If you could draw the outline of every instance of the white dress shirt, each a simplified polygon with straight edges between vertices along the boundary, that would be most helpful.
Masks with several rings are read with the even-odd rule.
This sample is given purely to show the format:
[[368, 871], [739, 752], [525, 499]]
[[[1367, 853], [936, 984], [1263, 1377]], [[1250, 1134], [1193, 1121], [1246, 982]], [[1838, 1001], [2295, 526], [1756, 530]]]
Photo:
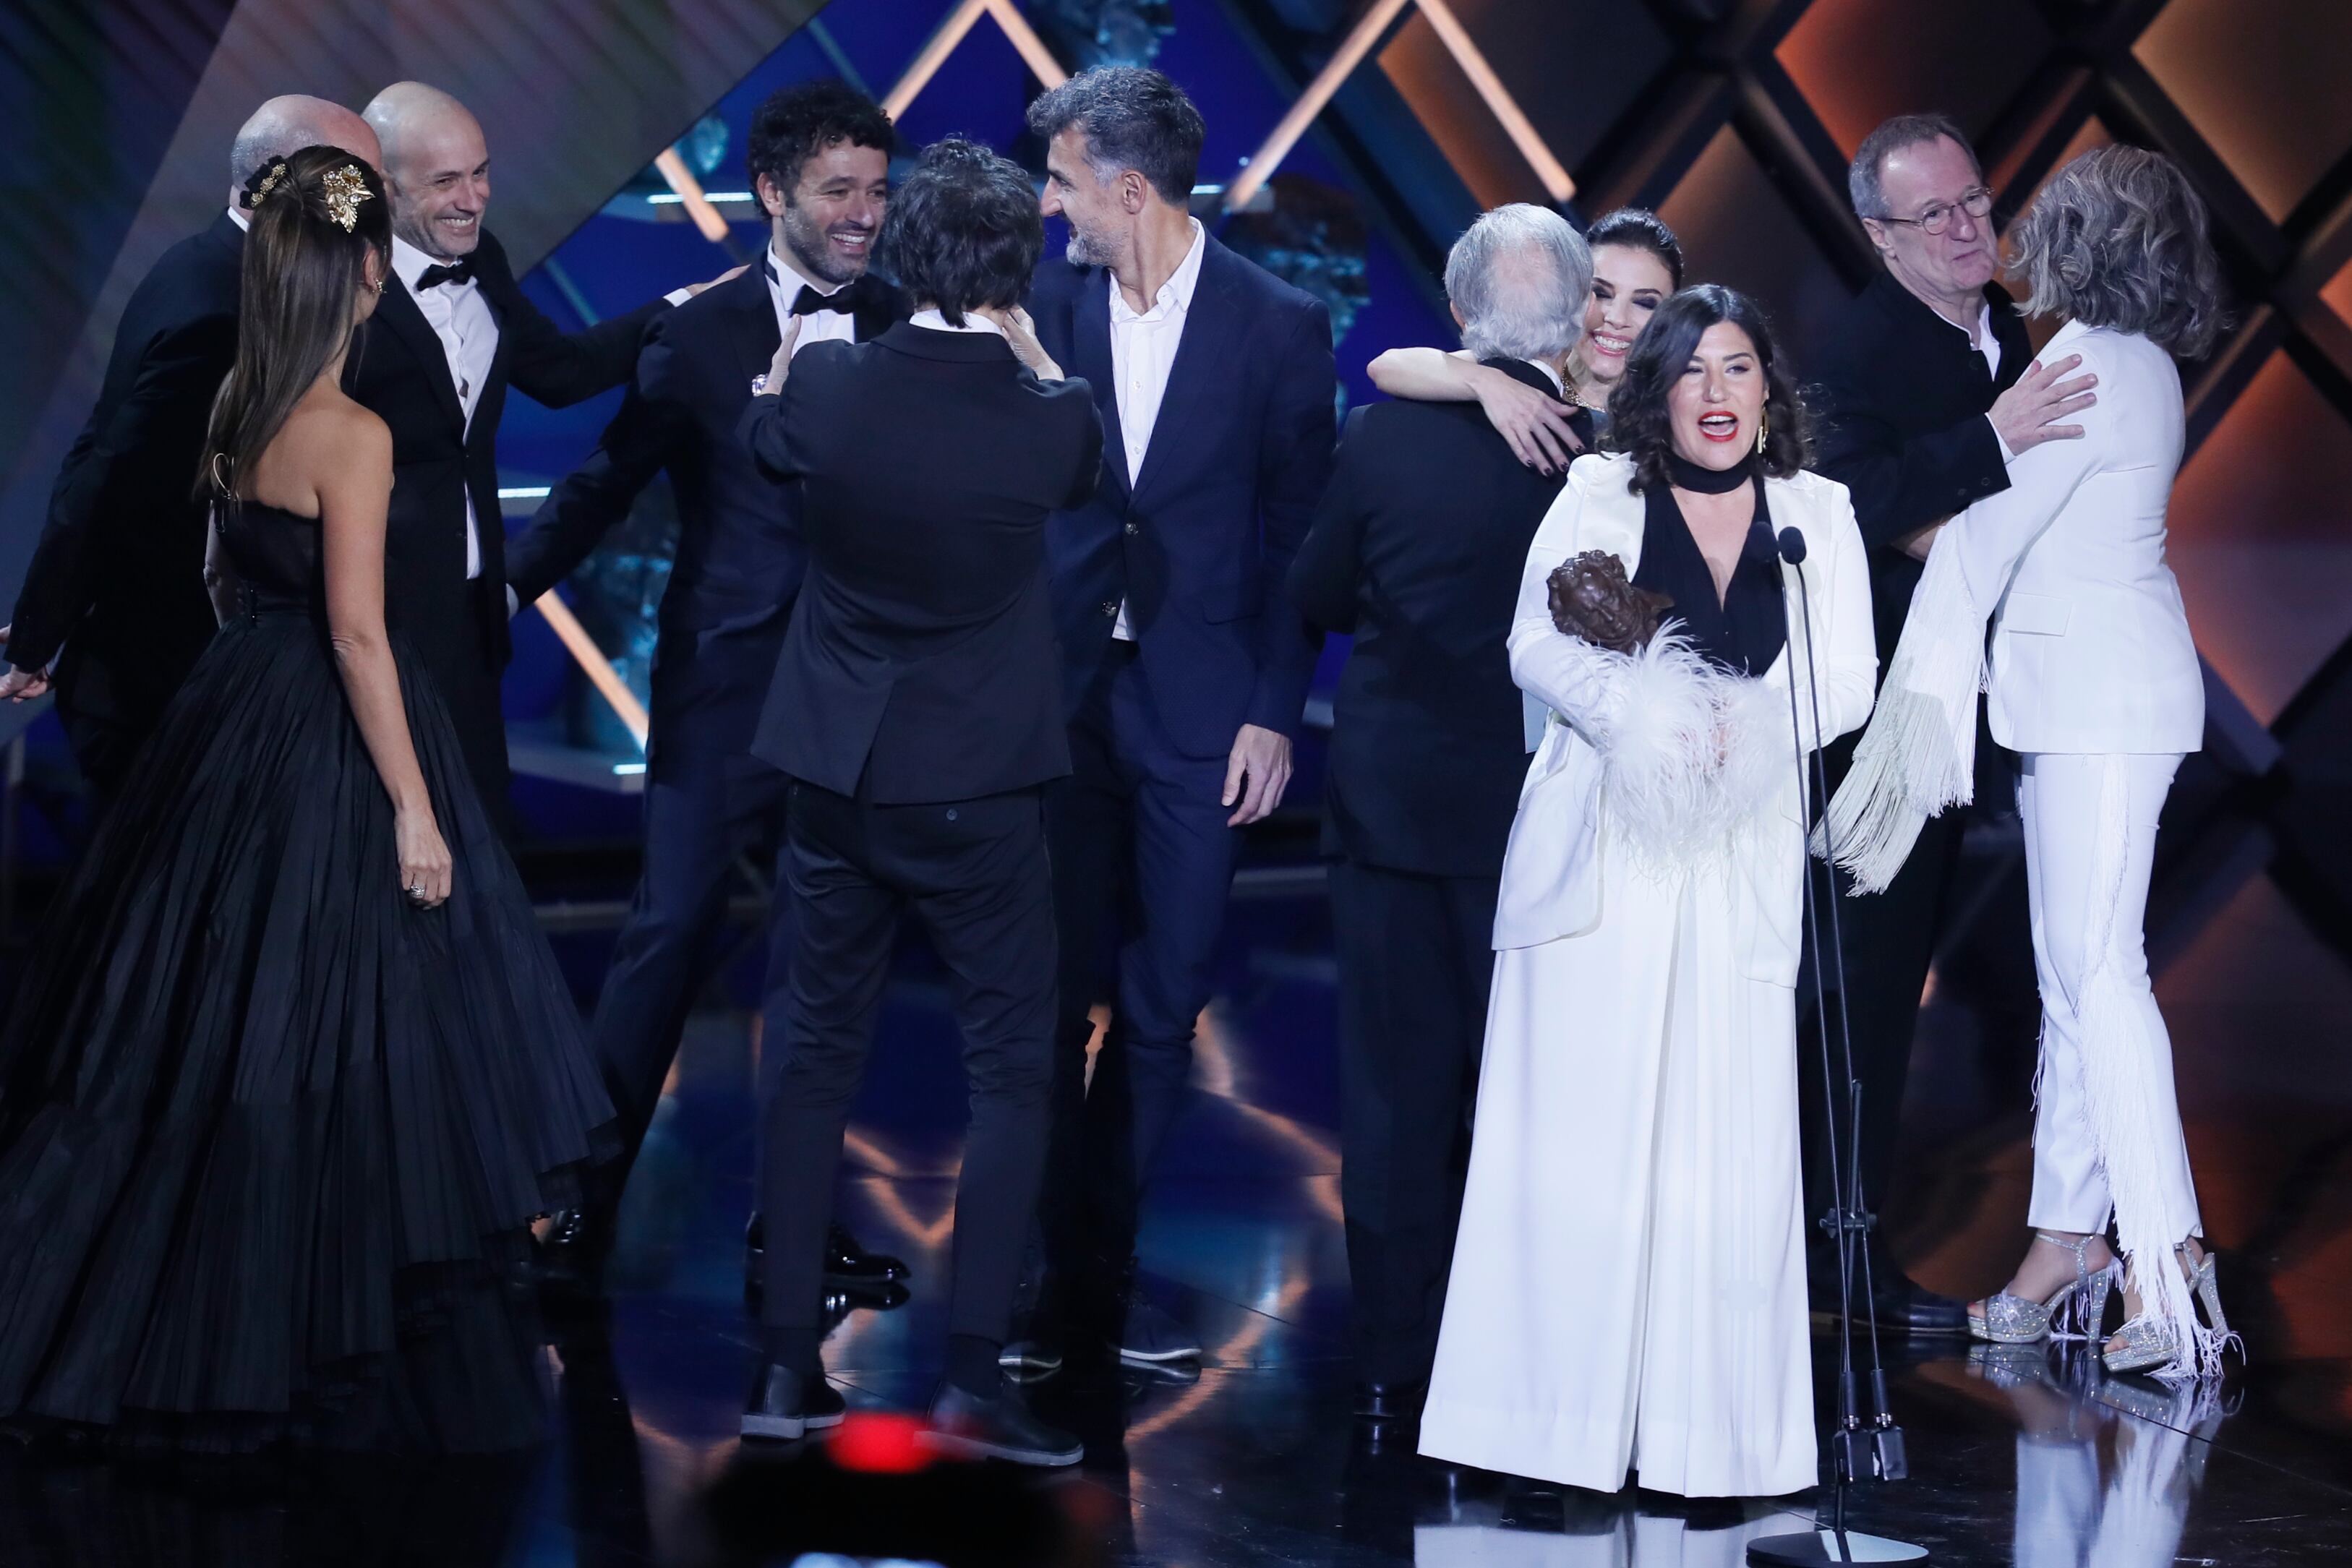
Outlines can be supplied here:
[[[499, 325], [477, 282], [469, 278], [462, 284], [443, 281], [428, 290], [417, 287], [418, 279], [436, 259], [395, 235], [393, 246], [393, 266], [442, 344], [467, 429], [494, 361], [499, 341]], [[478, 579], [482, 567], [478, 524], [470, 488], [467, 492], [467, 578]]]
[[[1198, 219], [1189, 219], [1193, 239], [1185, 258], [1155, 295], [1150, 309], [1139, 314], [1129, 308], [1115, 277], [1108, 284], [1109, 329], [1116, 402], [1120, 423], [1129, 482], [1132, 486], [1140, 474], [1197, 287], [1205, 247], [1205, 232]], [[1112, 632], [1115, 640], [1134, 641], [1124, 600]]]
[[995, 322], [975, 312], [965, 312], [963, 325], [960, 327], [949, 323], [940, 310], [925, 309], [914, 313], [909, 319], [909, 325], [926, 329], [959, 333], [989, 333], [1003, 337], [1003, 330]]
[[1995, 332], [1991, 308], [1989, 300], [1982, 308], [1977, 330], [1975, 346], [1987, 361], [1989, 371], [1992, 376], [1998, 377], [2001, 358], [2000, 344]]
[[248, 214], [238, 206], [233, 204], [226, 208], [227, 214], [232, 221], [242, 231], [250, 232], [250, 218]]
[[[777, 314], [780, 334], [790, 329], [793, 319], [793, 307], [803, 287], [828, 298], [847, 285], [824, 283], [807, 277], [786, 256], [779, 254], [772, 242], [765, 253], [764, 269], [772, 303]], [[856, 320], [852, 312], [819, 310], [800, 319], [800, 334], [793, 346], [793, 356], [812, 343], [829, 340], [856, 341]]]
[[[1991, 307], [1989, 299], [1981, 307], [1972, 345], [1986, 360], [1990, 375], [1997, 380], [2001, 361], [2001, 347], [1994, 330]], [[2014, 462], [2015, 455], [1995, 424], [1994, 432], [2004, 463]], [[1956, 330], [1966, 331], [1966, 328], [1945, 319]]]

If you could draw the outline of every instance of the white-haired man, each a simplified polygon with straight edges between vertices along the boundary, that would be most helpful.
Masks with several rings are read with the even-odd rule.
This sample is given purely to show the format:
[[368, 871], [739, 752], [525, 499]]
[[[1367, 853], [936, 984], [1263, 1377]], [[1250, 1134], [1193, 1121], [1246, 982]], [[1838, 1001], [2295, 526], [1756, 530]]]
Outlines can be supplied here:
[[231, 149], [227, 205], [205, 229], [169, 248], [134, 290], [121, 318], [99, 401], [60, 468], [45, 526], [7, 629], [0, 629], [10, 667], [0, 677], [0, 696], [26, 701], [55, 686], [60, 722], [99, 810], [109, 804], [133, 757], [217, 628], [202, 578], [207, 506], [195, 498], [194, 476], [215, 393], [235, 360], [245, 232], [244, 190], [258, 169], [308, 145], [336, 145], [380, 165], [378, 138], [357, 113], [325, 99], [292, 94], [266, 100], [238, 131]]
[[[1359, 1416], [1376, 1424], [1411, 1420], [1430, 1376], [1467, 1166], [1468, 1124], [1484, 1033], [1498, 877], [1527, 762], [1520, 698], [1506, 649], [1529, 542], [1564, 480], [1523, 465], [1473, 402], [1398, 402], [1362, 406], [1349, 415], [1329, 487], [1287, 578], [1293, 601], [1317, 627], [1355, 638], [1337, 696], [1328, 771], [1325, 837], [1339, 979], [1344, 1212], [1354, 1303]], [[1452, 248], [1444, 282], [1464, 343], [1480, 361], [1549, 397], [1563, 398], [1564, 362], [1580, 337], [1593, 271], [1586, 244], [1557, 213], [1515, 204], [1486, 214]], [[1578, 409], [1579, 438], [1591, 446], [1590, 413]]]

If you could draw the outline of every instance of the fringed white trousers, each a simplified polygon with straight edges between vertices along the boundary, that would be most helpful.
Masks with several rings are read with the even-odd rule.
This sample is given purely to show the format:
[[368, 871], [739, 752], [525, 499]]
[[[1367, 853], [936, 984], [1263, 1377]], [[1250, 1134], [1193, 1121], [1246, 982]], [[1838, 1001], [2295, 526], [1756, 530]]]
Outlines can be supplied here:
[[[2200, 1226], [2176, 1096], [2168, 1037], [2149, 981], [2142, 929], [2158, 816], [2181, 758], [2173, 755], [2024, 754], [2019, 800], [2025, 837], [2032, 938], [2043, 1012], [2029, 1222], [2036, 1228], [2081, 1233], [2104, 1231], [2119, 1197], [2125, 1203], [2128, 1243], [2132, 1207], [2145, 1207], [2147, 1231], [2168, 1247]], [[2121, 1193], [2104, 1150], [2131, 1139], [2144, 1192]], [[2102, 989], [2085, 1018], [2086, 993], [2095, 978]]]

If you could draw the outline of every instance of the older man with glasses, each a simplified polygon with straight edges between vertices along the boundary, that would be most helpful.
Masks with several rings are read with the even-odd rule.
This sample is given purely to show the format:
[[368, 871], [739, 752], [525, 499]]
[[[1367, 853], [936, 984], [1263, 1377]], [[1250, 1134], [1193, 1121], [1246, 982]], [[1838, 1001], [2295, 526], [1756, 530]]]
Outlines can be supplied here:
[[[2000, 267], [1990, 192], [1977, 158], [1958, 125], [1942, 115], [1906, 115], [1886, 121], [1865, 138], [1850, 166], [1850, 199], [1885, 267], [1851, 304], [1820, 365], [1823, 408], [1817, 470], [1847, 486], [1869, 550], [1881, 672], [1888, 666], [1936, 528], [1976, 500], [2009, 487], [2007, 464], [2019, 454], [2049, 440], [2080, 438], [2074, 418], [2096, 397], [2076, 355], [2038, 365], [2011, 298], [1992, 279]], [[1958, 857], [1965, 812], [1933, 819], [1906, 864], [1888, 890], [1848, 909], [1843, 982], [1856, 1071], [1864, 1087], [1860, 1157], [1865, 1207], [1875, 1212], [1886, 1190], [1920, 999]], [[1873, 1293], [1881, 1324], [1917, 1333], [1963, 1333], [1963, 1304], [1913, 1285], [1885, 1255], [1874, 1252]], [[1825, 1209], [1830, 1200], [1817, 1149], [1808, 1154], [1809, 1209]], [[1816, 1301], [1836, 1298], [1825, 1248], [1816, 1255]], [[1809, 1082], [1801, 1103], [1810, 1116], [1823, 1103], [1821, 1085]], [[1852, 742], [1832, 747], [1832, 768], [1842, 777]], [[1819, 1071], [1817, 1052], [1800, 1052], [1809, 1077]]]

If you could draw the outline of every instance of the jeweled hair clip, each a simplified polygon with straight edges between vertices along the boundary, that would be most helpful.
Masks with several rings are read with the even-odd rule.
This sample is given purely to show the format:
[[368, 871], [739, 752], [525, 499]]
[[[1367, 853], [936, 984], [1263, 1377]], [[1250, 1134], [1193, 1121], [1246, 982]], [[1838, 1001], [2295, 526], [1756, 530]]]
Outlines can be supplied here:
[[249, 183], [245, 194], [244, 204], [247, 209], [257, 208], [287, 174], [289, 171], [287, 162], [281, 160], [258, 172]]
[[359, 203], [372, 198], [373, 193], [366, 188], [363, 177], [356, 165], [347, 164], [328, 172], [322, 182], [329, 215], [349, 234], [355, 231]]

